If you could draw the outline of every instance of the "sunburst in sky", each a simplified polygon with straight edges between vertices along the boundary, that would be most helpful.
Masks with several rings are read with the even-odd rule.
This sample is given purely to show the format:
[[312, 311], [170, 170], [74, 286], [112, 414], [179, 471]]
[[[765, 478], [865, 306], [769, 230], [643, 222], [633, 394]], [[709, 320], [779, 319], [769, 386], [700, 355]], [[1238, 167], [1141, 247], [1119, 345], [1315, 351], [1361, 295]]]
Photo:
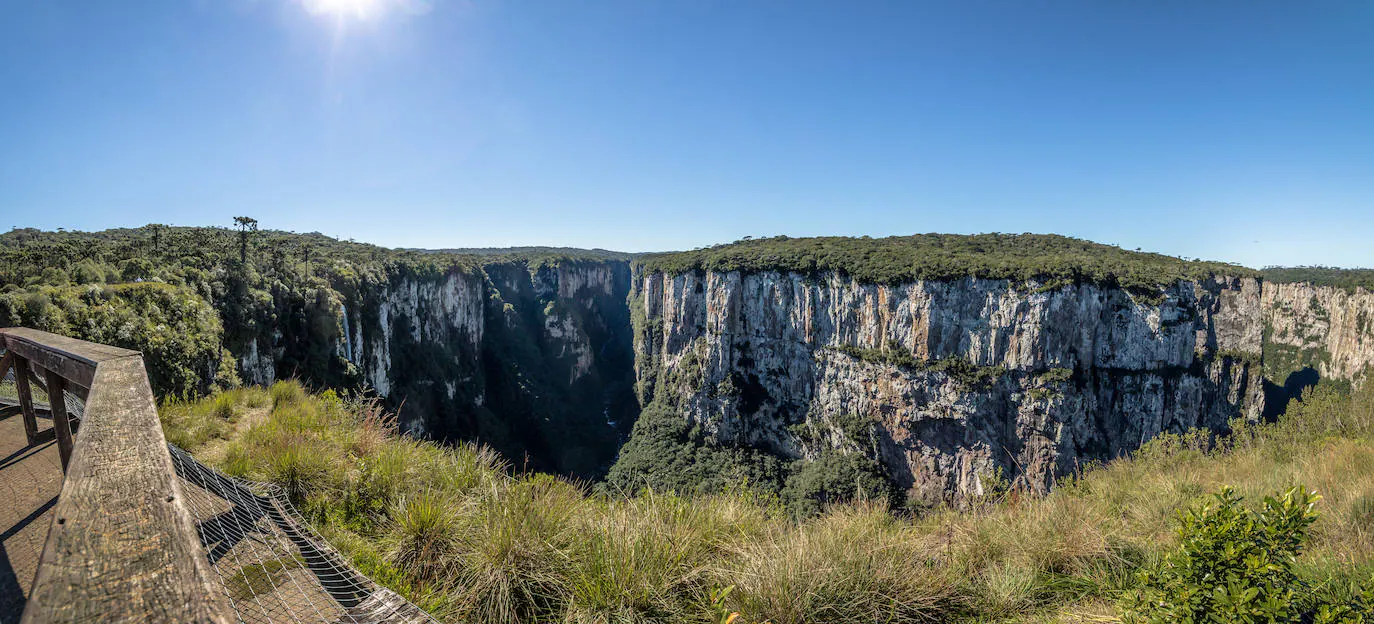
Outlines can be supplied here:
[[395, 12], [414, 15], [429, 12], [430, 3], [423, 0], [301, 0], [302, 4], [309, 13], [317, 15], [324, 15], [344, 18], [371, 19], [379, 17], [385, 14]]

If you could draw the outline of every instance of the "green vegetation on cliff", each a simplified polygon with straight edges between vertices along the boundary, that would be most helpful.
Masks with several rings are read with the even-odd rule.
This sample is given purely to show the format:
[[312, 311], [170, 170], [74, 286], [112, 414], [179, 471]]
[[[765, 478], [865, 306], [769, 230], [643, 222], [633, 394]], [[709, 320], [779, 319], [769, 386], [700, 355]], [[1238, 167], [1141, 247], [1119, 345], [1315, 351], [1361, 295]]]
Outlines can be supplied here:
[[948, 280], [972, 277], [1009, 280], [1101, 284], [1147, 293], [1182, 279], [1203, 279], [1215, 275], [1234, 277], [1256, 276], [1258, 272], [1241, 266], [1214, 262], [1189, 261], [1166, 255], [1142, 252], [1056, 235], [1026, 234], [921, 234], [874, 239], [842, 237], [792, 238], [780, 237], [745, 240], [693, 251], [646, 255], [637, 259], [648, 272], [676, 273], [699, 270], [726, 272], [790, 271], [811, 275], [835, 271], [865, 283], [895, 284], [916, 280]]
[[158, 365], [149, 367], [150, 383], [159, 393], [186, 396], [207, 390], [209, 386], [230, 387], [238, 384], [235, 362], [221, 349], [222, 329], [219, 315], [192, 288], [164, 283], [134, 283], [113, 285], [94, 284], [57, 286], [35, 286], [26, 290], [6, 289], [0, 292], [0, 326], [27, 326], [138, 350]]
[[47, 232], [20, 228], [0, 235], [0, 325], [21, 325], [144, 351], [156, 392], [177, 394], [208, 391], [215, 382], [227, 383], [239, 377], [232, 358], [245, 356], [256, 342], [264, 357], [274, 360], [278, 371], [328, 385], [357, 384], [356, 372], [334, 350], [342, 331], [337, 321], [340, 302], [349, 294], [405, 276], [437, 276], [449, 271], [473, 272], [479, 269], [475, 259], [458, 256], [429, 256], [332, 239], [323, 235], [260, 230], [252, 219], [239, 218], [239, 229], [160, 226], [90, 232]]
[[[312, 523], [362, 570], [450, 622], [590, 622], [797, 624], [840, 622], [970, 622], [1167, 621], [1199, 604], [1215, 622], [1368, 622], [1374, 558], [1374, 385], [1347, 396], [1325, 388], [1310, 393], [1274, 425], [1236, 425], [1233, 435], [1215, 441], [1208, 432], [1160, 436], [1131, 457], [1086, 471], [1043, 497], [1001, 489], [970, 511], [934, 510], [920, 516], [893, 516], [880, 499], [823, 505], [821, 513], [800, 521], [785, 511], [779, 498], [757, 493], [744, 476], [722, 494], [644, 490], [630, 497], [539, 474], [512, 474], [492, 453], [475, 446], [447, 447], [398, 436], [390, 419], [374, 404], [325, 392], [315, 396], [288, 382], [266, 389], [246, 388], [196, 402], [169, 402], [160, 409], [168, 438], [229, 474], [277, 483], [289, 490]], [[1261, 499], [1303, 485], [1318, 492], [1321, 500], [1279, 496], [1263, 517]], [[1283, 597], [1283, 604], [1247, 601], [1249, 597]]]
[[987, 387], [1008, 373], [1004, 366], [982, 366], [976, 365], [961, 357], [952, 357], [929, 360], [916, 358], [912, 351], [896, 341], [890, 343], [884, 348], [866, 348], [849, 345], [841, 345], [833, 348], [837, 351], [865, 362], [894, 366], [908, 372], [919, 373], [942, 373], [964, 386], [974, 388]]
[[1263, 278], [1267, 281], [1282, 283], [1308, 283], [1313, 285], [1339, 288], [1352, 293], [1358, 288], [1374, 292], [1374, 269], [1350, 269], [1315, 266], [1305, 266], [1303, 267], [1268, 267], [1262, 270]]

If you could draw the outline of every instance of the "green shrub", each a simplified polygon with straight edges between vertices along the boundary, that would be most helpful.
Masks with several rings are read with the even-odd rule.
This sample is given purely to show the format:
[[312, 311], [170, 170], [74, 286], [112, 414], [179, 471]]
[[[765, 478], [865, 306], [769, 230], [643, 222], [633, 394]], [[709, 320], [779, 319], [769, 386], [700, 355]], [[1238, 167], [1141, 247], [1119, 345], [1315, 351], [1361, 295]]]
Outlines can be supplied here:
[[1374, 624], [1374, 575], [1364, 583], [1363, 589], [1352, 593], [1351, 600], [1318, 605], [1312, 620], [1314, 624]]
[[229, 393], [221, 393], [214, 397], [213, 404], [213, 414], [217, 417], [226, 420], [232, 420], [236, 414], [236, 400], [237, 396]]
[[1141, 573], [1140, 588], [1127, 598], [1126, 621], [1142, 623], [1209, 622], [1221, 623], [1296, 622], [1302, 617], [1303, 587], [1292, 568], [1317, 514], [1314, 508], [1320, 497], [1302, 487], [1293, 487], [1279, 497], [1265, 497], [1260, 511], [1247, 510], [1231, 488], [1223, 488], [1210, 502], [1181, 514], [1179, 521], [1180, 548], [1157, 565]]
[[800, 466], [787, 480], [782, 492], [782, 499], [795, 516], [806, 517], [817, 515], [828, 506], [855, 500], [867, 500], [880, 502], [885, 506], [891, 503], [892, 487], [882, 473], [881, 467], [873, 460], [860, 454], [825, 453], [813, 461], [799, 462]]
[[[191, 290], [166, 284], [149, 282], [135, 284], [37, 287], [31, 292], [0, 293], [0, 326], [24, 326], [142, 352], [153, 390], [162, 397], [196, 396], [211, 390], [223, 360], [220, 346], [222, 327], [213, 307]], [[228, 382], [233, 382], [233, 374], [222, 376]]]
[[507, 489], [481, 498], [466, 519], [456, 551], [453, 579], [462, 597], [459, 602], [467, 607], [461, 620], [478, 624], [545, 621], [562, 606], [568, 595], [568, 548], [575, 537], [573, 519], [583, 505], [582, 493], [574, 487], [548, 475], [537, 475], [517, 482]]

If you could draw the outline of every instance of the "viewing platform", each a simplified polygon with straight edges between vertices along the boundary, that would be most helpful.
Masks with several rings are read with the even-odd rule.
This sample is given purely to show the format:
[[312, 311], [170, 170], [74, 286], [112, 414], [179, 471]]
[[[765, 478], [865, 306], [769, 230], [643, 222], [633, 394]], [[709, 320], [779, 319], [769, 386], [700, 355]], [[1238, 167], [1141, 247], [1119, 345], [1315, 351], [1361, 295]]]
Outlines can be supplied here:
[[431, 623], [435, 620], [416, 606], [357, 572], [308, 526], [279, 487], [233, 479], [202, 464], [164, 438], [140, 353], [23, 328], [0, 329], [0, 377], [0, 623], [90, 622]]

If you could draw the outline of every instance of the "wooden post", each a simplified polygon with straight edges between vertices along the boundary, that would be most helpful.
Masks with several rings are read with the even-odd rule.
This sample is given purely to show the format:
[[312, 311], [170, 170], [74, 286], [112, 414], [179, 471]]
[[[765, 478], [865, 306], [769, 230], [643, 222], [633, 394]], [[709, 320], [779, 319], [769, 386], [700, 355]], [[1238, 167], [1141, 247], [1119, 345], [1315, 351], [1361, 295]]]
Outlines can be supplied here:
[[30, 446], [39, 442], [36, 418], [29, 381], [29, 361], [25, 358], [16, 354], [13, 363], [16, 387], [19, 398], [27, 441]]
[[53, 425], [63, 470], [65, 474], [71, 456], [73, 445], [73, 436], [63, 394], [65, 380], [52, 371], [44, 371], [46, 380], [46, 386], [49, 398], [50, 411], [53, 418]]

